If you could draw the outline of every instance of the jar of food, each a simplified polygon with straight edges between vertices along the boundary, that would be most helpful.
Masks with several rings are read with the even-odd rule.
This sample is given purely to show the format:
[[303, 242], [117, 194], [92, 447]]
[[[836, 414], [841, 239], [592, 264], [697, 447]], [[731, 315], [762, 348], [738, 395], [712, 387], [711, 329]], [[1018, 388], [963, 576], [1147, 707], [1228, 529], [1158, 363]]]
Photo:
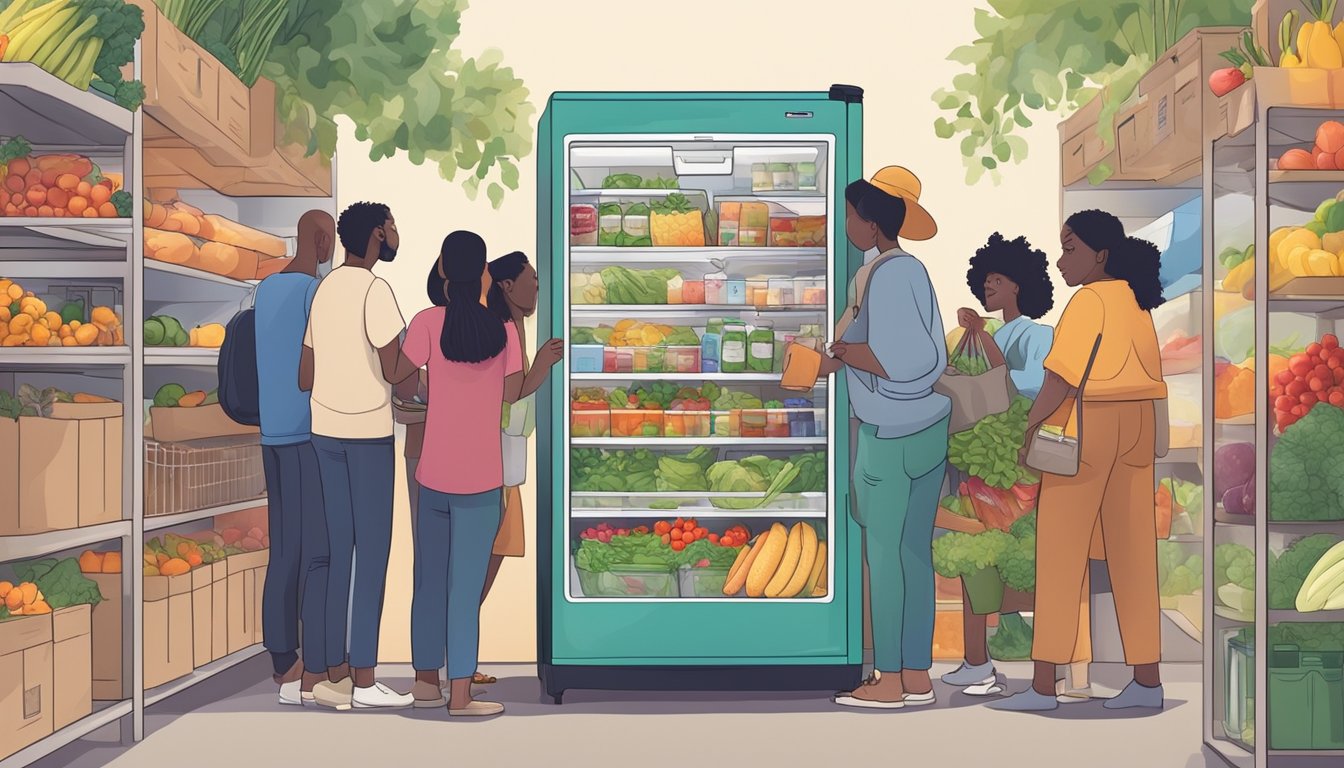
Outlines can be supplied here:
[[570, 205], [570, 242], [572, 246], [593, 246], [598, 244], [598, 212], [596, 206], [588, 203], [576, 203]]
[[789, 163], [775, 163], [770, 165], [770, 169], [774, 191], [796, 191], [798, 187], [798, 175], [795, 166]]
[[764, 163], [756, 163], [752, 165], [752, 188], [753, 192], [770, 191], [774, 189], [773, 182], [773, 176], [769, 166]]
[[818, 191], [817, 164], [814, 162], [802, 162], [797, 165], [797, 179], [798, 189], [802, 191]]
[[774, 333], [769, 326], [758, 326], [751, 330], [748, 336], [747, 370], [756, 373], [772, 373], [774, 369], [775, 347]]
[[720, 359], [720, 369], [725, 373], [744, 373], [747, 369], [748, 330], [745, 324], [738, 322], [727, 322], [724, 326], [721, 344]]
[[731, 306], [739, 306], [747, 304], [747, 284], [745, 280], [739, 279], [732, 279], [725, 282], [724, 295], [724, 304]]
[[618, 203], [602, 203], [599, 208], [599, 225], [598, 244], [602, 246], [617, 246], [621, 243], [623, 213], [621, 207]]
[[724, 292], [727, 278], [725, 273], [720, 270], [706, 276], [704, 282], [704, 304], [720, 306], [727, 304]]
[[682, 286], [682, 303], [690, 305], [702, 305], [706, 303], [706, 292], [705, 281], [701, 280], [686, 280]]

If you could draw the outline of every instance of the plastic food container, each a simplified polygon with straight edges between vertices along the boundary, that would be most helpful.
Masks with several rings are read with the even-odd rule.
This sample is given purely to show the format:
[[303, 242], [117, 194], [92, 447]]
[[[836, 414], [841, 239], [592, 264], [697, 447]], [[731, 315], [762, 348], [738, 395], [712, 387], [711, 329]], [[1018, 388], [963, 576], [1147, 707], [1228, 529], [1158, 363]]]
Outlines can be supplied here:
[[653, 410], [612, 410], [610, 418], [610, 433], [612, 437], [662, 437], [664, 430], [664, 412]]
[[746, 304], [760, 308], [768, 307], [768, 280], [764, 279], [751, 279], [746, 281]]
[[724, 305], [728, 303], [725, 296], [726, 274], [721, 271], [706, 276], [704, 283], [704, 295], [706, 304], [715, 305]]
[[710, 567], [696, 568], [688, 566], [684, 566], [678, 570], [679, 591], [681, 596], [687, 598], [722, 598], [726, 597], [723, 592], [729, 573], [729, 569]]
[[711, 411], [711, 436], [723, 438], [740, 436], [741, 411]]
[[674, 598], [679, 596], [677, 576], [668, 568], [662, 566], [632, 564], [612, 567], [609, 571], [598, 573], [578, 569], [579, 585], [584, 597]]
[[742, 409], [740, 413], [740, 423], [739, 436], [745, 438], [766, 438], [769, 412], [764, 409]]
[[682, 302], [689, 305], [702, 305], [706, 303], [706, 288], [705, 281], [699, 280], [688, 280], [683, 283], [682, 290]]
[[722, 296], [723, 300], [723, 304], [732, 306], [743, 305], [747, 304], [747, 284], [745, 280], [737, 279], [725, 280]]
[[1331, 750], [1344, 749], [1344, 677], [1344, 651], [1304, 651], [1293, 645], [1275, 645], [1268, 659], [1269, 709], [1276, 714], [1270, 722], [1269, 749], [1294, 750]]
[[686, 373], [697, 373], [701, 372], [702, 351], [700, 347], [684, 346], [672, 346], [666, 348], [664, 358], [665, 372]]
[[775, 215], [769, 219], [769, 246], [774, 247], [795, 247], [797, 243], [796, 228], [797, 216]]
[[798, 189], [801, 191], [818, 191], [818, 185], [817, 164], [814, 162], [802, 162], [797, 164], [797, 173]]
[[666, 362], [667, 347], [630, 347], [631, 359], [631, 365], [630, 372], [639, 373], [660, 373], [668, 371]]
[[570, 205], [570, 236], [571, 244], [575, 246], [593, 246], [598, 244], [598, 211], [595, 205], [583, 203], [576, 203]]
[[578, 407], [578, 404], [571, 404], [571, 436], [577, 438], [585, 438], [606, 437], [610, 436], [611, 412], [609, 408], [594, 408], [586, 409]]
[[825, 216], [799, 216], [794, 225], [795, 231], [796, 245], [802, 247], [811, 247], [816, 248], [825, 246], [827, 241], [827, 228]]
[[604, 371], [604, 347], [600, 345], [583, 345], [571, 345], [571, 370], [575, 373], [599, 373]]
[[766, 412], [767, 418], [765, 430], [765, 436], [771, 438], [781, 437], [786, 438], [792, 436], [790, 417], [792, 413], [785, 409], [773, 409]]
[[1234, 633], [1230, 633], [1226, 640], [1224, 689], [1225, 693], [1223, 726], [1226, 737], [1242, 745], [1253, 746], [1253, 735], [1255, 716], [1255, 685], [1254, 652], [1250, 644], [1244, 641]]
[[795, 295], [795, 280], [790, 278], [773, 278], [768, 281], [768, 305], [773, 306], [792, 306], [798, 304]]
[[664, 437], [708, 437], [711, 433], [712, 416], [710, 411], [665, 411], [664, 416]]
[[784, 401], [789, 425], [789, 437], [816, 437], [816, 426], [817, 412], [812, 409], [811, 401], [801, 398], [792, 398]]
[[795, 278], [795, 297], [799, 305], [814, 306], [824, 306], [826, 302], [826, 283], [824, 278]]
[[773, 184], [773, 191], [795, 191], [798, 187], [798, 176], [795, 167], [789, 163], [774, 163], [769, 166]]
[[774, 190], [773, 179], [773, 175], [768, 165], [764, 163], [757, 163], [752, 165], [752, 188], [753, 192], [768, 191]]

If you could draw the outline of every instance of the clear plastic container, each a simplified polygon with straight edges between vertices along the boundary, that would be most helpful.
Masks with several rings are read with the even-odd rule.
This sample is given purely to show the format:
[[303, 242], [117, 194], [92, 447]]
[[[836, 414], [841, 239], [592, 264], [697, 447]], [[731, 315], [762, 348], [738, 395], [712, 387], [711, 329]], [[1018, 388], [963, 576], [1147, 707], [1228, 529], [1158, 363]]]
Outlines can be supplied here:
[[615, 370], [611, 372], [622, 373], [630, 373], [634, 372], [634, 348], [630, 347], [618, 347], [614, 348], [615, 354]]
[[720, 364], [720, 349], [723, 326], [723, 320], [712, 319], [708, 321], [706, 330], [701, 339], [701, 371], [708, 373], [718, 373]]
[[700, 373], [702, 368], [702, 348], [693, 346], [672, 346], [666, 348], [664, 363], [666, 373]]
[[684, 304], [691, 305], [704, 305], [706, 302], [706, 285], [704, 280], [688, 280], [683, 283], [682, 290], [682, 300]]
[[664, 412], [651, 410], [612, 410], [610, 418], [610, 432], [612, 437], [662, 437], [664, 432]]
[[769, 221], [769, 246], [774, 247], [797, 247], [796, 225], [798, 216], [780, 214], [772, 215]]
[[756, 192], [773, 190], [773, 175], [768, 164], [762, 163], [756, 163], [752, 165], [752, 190]]
[[571, 436], [577, 438], [587, 438], [610, 437], [611, 413], [609, 408], [602, 407], [590, 408], [581, 408], [579, 403], [571, 403]]
[[712, 420], [711, 411], [681, 411], [673, 410], [664, 412], [664, 437], [706, 437], [711, 434]]
[[790, 278], [773, 278], [768, 281], [768, 305], [773, 306], [793, 306], [798, 303], [795, 299], [795, 280]]
[[772, 163], [769, 168], [772, 177], [773, 191], [794, 191], [798, 189], [798, 174], [795, 166], [790, 163]]
[[718, 237], [717, 241], [719, 246], [730, 247], [737, 245], [740, 220], [741, 202], [724, 202], [719, 204]]
[[675, 598], [679, 596], [679, 586], [676, 574], [671, 570], [662, 566], [630, 564], [611, 567], [609, 571], [597, 573], [578, 569], [579, 585], [584, 597], [651, 598]]
[[740, 437], [741, 410], [716, 410], [710, 412], [711, 418], [711, 435], [715, 437], [724, 438]]
[[798, 189], [801, 191], [818, 191], [818, 179], [817, 164], [814, 162], [802, 162], [797, 164], [797, 175]]
[[598, 212], [596, 206], [588, 203], [575, 203], [570, 205], [570, 241], [572, 246], [593, 246], [598, 244]]
[[745, 280], [737, 279], [725, 280], [723, 296], [723, 305], [734, 306], [747, 305], [747, 284]]
[[795, 297], [799, 305], [810, 306], [823, 306], [827, 304], [826, 283], [825, 278], [796, 278], [795, 283]]
[[603, 351], [603, 358], [602, 373], [615, 373], [619, 371], [618, 362], [619, 355], [617, 349], [613, 347], [605, 347]]
[[684, 280], [679, 274], [668, 280], [667, 287], [667, 304], [672, 305], [679, 305], [684, 303]]
[[599, 373], [604, 371], [604, 347], [600, 345], [593, 345], [583, 344], [581, 345], [572, 345], [570, 350], [571, 356], [571, 370], [575, 373]]
[[727, 279], [725, 272], [719, 271], [706, 276], [704, 282], [704, 304], [719, 306], [726, 305], [725, 286]]
[[767, 420], [765, 430], [765, 436], [769, 438], [785, 438], [793, 436], [790, 419], [792, 413], [785, 409], [771, 409], [766, 412]]
[[740, 414], [740, 421], [739, 436], [745, 438], [763, 438], [767, 436], [768, 412], [764, 409], [741, 409]]
[[754, 373], [774, 373], [775, 347], [774, 333], [767, 324], [752, 329], [748, 335], [747, 370]]
[[634, 347], [630, 348], [632, 359], [631, 373], [662, 373], [668, 371], [667, 362], [667, 347], [657, 346], [650, 347]]
[[680, 595], [685, 598], [724, 598], [723, 589], [728, 579], [729, 569], [710, 567], [697, 568], [689, 566], [684, 566], [678, 570], [679, 589]]
[[768, 307], [768, 280], [761, 278], [747, 280], [745, 285], [746, 291], [746, 304], [760, 308]]
[[747, 357], [748, 335], [746, 324], [738, 322], [731, 322], [724, 325], [720, 354], [720, 370], [725, 373], [744, 373], [747, 369]]

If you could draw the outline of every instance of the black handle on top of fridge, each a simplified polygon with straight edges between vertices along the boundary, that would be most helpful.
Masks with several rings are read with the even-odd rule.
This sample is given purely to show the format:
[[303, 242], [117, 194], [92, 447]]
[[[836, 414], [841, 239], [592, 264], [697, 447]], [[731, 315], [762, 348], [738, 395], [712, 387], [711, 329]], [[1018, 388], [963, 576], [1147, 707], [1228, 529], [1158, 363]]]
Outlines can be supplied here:
[[830, 87], [828, 96], [830, 100], [842, 101], [846, 103], [862, 103], [864, 90], [861, 87], [843, 84], [835, 84]]

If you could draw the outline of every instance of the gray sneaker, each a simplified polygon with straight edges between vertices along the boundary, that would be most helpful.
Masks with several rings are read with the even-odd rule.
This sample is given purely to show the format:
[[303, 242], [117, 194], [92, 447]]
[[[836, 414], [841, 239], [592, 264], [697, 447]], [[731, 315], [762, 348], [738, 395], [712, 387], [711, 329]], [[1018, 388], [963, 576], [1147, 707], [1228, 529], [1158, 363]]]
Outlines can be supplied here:
[[1103, 703], [1104, 708], [1112, 710], [1139, 708], [1162, 709], [1164, 705], [1164, 691], [1161, 685], [1151, 688], [1142, 685], [1132, 680], [1121, 693], [1107, 700]]
[[314, 700], [318, 705], [342, 711], [351, 709], [354, 685], [352, 678], [347, 677], [338, 682], [323, 681], [316, 684], [313, 691]]
[[995, 682], [997, 673], [992, 661], [973, 666], [963, 661], [957, 670], [946, 674], [941, 677], [941, 681], [949, 685], [961, 687], [980, 686], [985, 686]]

